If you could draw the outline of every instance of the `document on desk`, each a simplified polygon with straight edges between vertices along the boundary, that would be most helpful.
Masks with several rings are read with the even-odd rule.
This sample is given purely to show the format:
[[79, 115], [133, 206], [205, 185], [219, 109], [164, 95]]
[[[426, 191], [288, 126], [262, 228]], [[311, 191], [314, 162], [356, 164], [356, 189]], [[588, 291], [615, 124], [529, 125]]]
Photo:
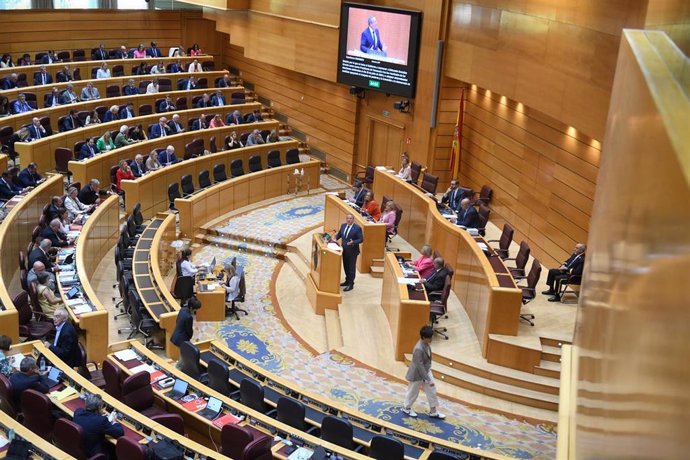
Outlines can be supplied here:
[[489, 248], [487, 244], [482, 242], [477, 242], [478, 245], [482, 251], [489, 251]]
[[0, 436], [0, 449], [2, 449], [7, 446], [10, 442], [5, 436], [1, 435]]
[[338, 252], [342, 251], [342, 247], [336, 243], [332, 242], [330, 242], [327, 244], [327, 248], [334, 251], [338, 251]]
[[411, 278], [399, 277], [398, 279], [398, 283], [400, 284], [415, 285], [420, 282], [420, 280], [415, 278]]
[[303, 447], [299, 447], [288, 456], [288, 460], [306, 460], [310, 459], [313, 453], [313, 451], [307, 448]]
[[18, 369], [20, 368], [20, 364], [21, 362], [25, 357], [22, 353], [19, 353], [9, 356], [10, 362], [13, 368]]
[[130, 370], [132, 374], [132, 375], [138, 373], [142, 371], [146, 371], [152, 374], [156, 372], [155, 368], [149, 364], [142, 364], [140, 365], [135, 367], [131, 369]]
[[129, 361], [138, 358], [134, 350], [130, 349], [124, 349], [126, 350], [121, 350], [114, 353], [114, 356], [121, 361]]
[[87, 303], [83, 303], [71, 306], [70, 307], [75, 315], [79, 315], [93, 311], [91, 305]]
[[49, 394], [49, 398], [54, 400], [59, 401], [63, 400], [72, 395], [77, 394], [77, 390], [73, 387], [69, 386], [59, 391], [55, 391]]

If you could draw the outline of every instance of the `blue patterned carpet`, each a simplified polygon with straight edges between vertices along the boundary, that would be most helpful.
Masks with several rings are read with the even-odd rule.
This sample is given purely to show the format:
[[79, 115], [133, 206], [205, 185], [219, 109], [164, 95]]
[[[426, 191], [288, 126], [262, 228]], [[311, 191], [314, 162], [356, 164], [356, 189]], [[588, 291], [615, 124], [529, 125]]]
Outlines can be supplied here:
[[[448, 417], [445, 421], [432, 420], [422, 414], [427, 399], [422, 395], [416, 407], [421, 416], [415, 420], [401, 413], [401, 400], [406, 388], [404, 384], [386, 379], [341, 354], [334, 352], [313, 356], [290, 332], [276, 315], [270, 291], [272, 279], [277, 277], [279, 261], [272, 258], [208, 246], [197, 252], [196, 257], [205, 261], [213, 251], [217, 258], [228, 260], [235, 255], [244, 267], [249, 290], [243, 307], [251, 313], [239, 321], [227, 321], [223, 323], [203, 323], [198, 338], [220, 337], [236, 352], [299, 386], [378, 418], [457, 443], [523, 459], [555, 459], [556, 437], [555, 426], [551, 424], [533, 424], [451, 401], [442, 401], [442, 406]], [[218, 230], [254, 237], [259, 236], [266, 241], [286, 242], [323, 220], [324, 194], [319, 194], [278, 203], [249, 212], [218, 226]]]

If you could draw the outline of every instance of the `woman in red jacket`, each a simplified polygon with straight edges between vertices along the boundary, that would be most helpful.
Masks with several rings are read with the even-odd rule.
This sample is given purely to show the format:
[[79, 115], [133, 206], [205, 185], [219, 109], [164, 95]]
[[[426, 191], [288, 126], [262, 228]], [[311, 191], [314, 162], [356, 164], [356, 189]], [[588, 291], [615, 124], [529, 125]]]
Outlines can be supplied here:
[[377, 202], [373, 198], [373, 193], [370, 191], [368, 191], [365, 196], [364, 203], [363, 201], [362, 209], [366, 211], [374, 220], [378, 222], [381, 216], [381, 212], [380, 207]]
[[121, 160], [119, 169], [116, 172], [116, 188], [118, 192], [122, 192], [121, 185], [121, 181], [124, 179], [129, 180], [133, 180], [136, 178], [125, 160]]

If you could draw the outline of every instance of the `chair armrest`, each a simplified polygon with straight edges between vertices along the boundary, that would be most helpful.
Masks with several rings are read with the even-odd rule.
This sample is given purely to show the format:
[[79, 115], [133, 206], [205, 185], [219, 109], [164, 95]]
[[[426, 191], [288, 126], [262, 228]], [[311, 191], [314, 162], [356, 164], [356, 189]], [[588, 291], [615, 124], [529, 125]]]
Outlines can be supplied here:
[[45, 313], [37, 311], [38, 310], [33, 310], [34, 317], [39, 321], [50, 321], [52, 322], [51, 318], [48, 317]]
[[500, 242], [500, 240], [495, 240], [496, 239], [492, 240], [487, 240], [487, 242]]
[[511, 275], [515, 281], [526, 279], [528, 277], [525, 275]]
[[531, 288], [527, 286], [516, 285], [518, 286], [516, 287], [530, 292], [535, 292], [536, 290], [536, 288]]
[[160, 407], [166, 410], [167, 412], [168, 408], [167, 403], [163, 396], [159, 395], [158, 393], [154, 392], [154, 406]]

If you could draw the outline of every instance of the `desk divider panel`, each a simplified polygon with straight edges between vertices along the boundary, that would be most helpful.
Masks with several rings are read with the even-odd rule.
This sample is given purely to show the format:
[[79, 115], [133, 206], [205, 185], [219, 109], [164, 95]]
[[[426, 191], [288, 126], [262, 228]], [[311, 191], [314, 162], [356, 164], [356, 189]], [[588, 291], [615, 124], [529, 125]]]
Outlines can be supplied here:
[[46, 181], [38, 186], [13, 207], [0, 225], [0, 301], [4, 307], [0, 312], [0, 333], [11, 337], [14, 344], [19, 342], [19, 327], [17, 311], [11, 299], [20, 292], [18, 254], [20, 250], [25, 252], [30, 241], [33, 229], [38, 223], [44, 206], [49, 203], [53, 196], [64, 194], [62, 175], [53, 175], [48, 177]]

